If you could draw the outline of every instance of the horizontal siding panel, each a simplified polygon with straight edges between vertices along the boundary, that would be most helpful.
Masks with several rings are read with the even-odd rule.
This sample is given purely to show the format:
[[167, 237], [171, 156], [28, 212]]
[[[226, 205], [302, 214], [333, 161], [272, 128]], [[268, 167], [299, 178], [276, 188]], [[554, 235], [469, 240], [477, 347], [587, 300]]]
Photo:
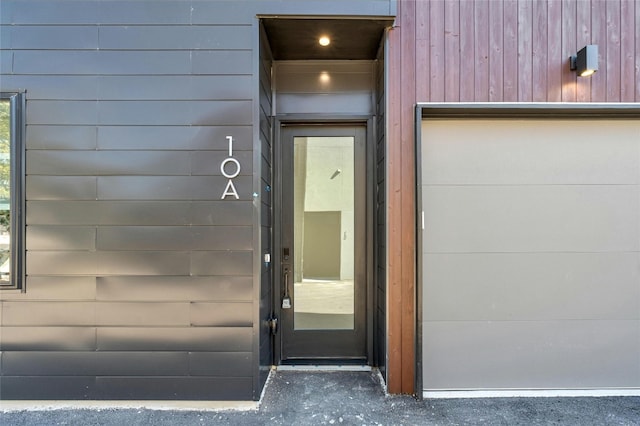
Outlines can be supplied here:
[[97, 197], [97, 179], [94, 177], [78, 177], [56, 176], [27, 176], [26, 181], [26, 198], [29, 200], [95, 200]]
[[252, 350], [252, 327], [241, 328], [237, 327], [225, 328], [182, 328], [178, 327], [166, 328], [99, 327], [97, 331], [98, 350], [155, 351], [198, 351], [243, 352]]
[[189, 152], [163, 151], [79, 151], [71, 152], [67, 151], [41, 150], [27, 152], [27, 175], [47, 175], [51, 176], [60, 175], [70, 176], [75, 175], [87, 175], [91, 176], [108, 175], [156, 175], [160, 173], [164, 175], [189, 175], [191, 170], [190, 157]]
[[[85, 75], [90, 74], [113, 75], [162, 75], [189, 74], [191, 70], [191, 54], [187, 51], [97, 51], [93, 50], [75, 51], [18, 50], [14, 52], [13, 72], [19, 74], [50, 75]], [[214, 71], [209, 74], [216, 74]]]
[[96, 303], [96, 324], [100, 326], [124, 326], [128, 327], [157, 326], [190, 326], [190, 304], [186, 302], [180, 303], [163, 303], [159, 302], [153, 303], [142, 303], [128, 302], [124, 303], [110, 302], [108, 303]]
[[252, 87], [251, 76], [239, 75], [188, 76], [102, 76], [98, 78], [98, 95], [100, 100], [208, 100], [212, 99], [229, 100], [248, 100], [252, 98]]
[[0, 50], [0, 73], [5, 74], [9, 74], [13, 72], [13, 60], [14, 54], [12, 51], [4, 50]]
[[96, 227], [66, 226], [40, 226], [28, 225], [26, 231], [26, 247], [30, 250], [94, 250], [96, 247]]
[[192, 52], [192, 73], [196, 75], [212, 75], [219, 74], [240, 75], [244, 74], [251, 75], [253, 72], [253, 66], [252, 51], [247, 51], [220, 50], [222, 51], [196, 51]]
[[184, 352], [59, 352], [3, 352], [3, 368], [2, 375], [7, 376], [81, 376], [115, 376], [130, 375], [135, 376], [188, 375], [189, 354]]
[[12, 8], [13, 11], [12, 22], [22, 24], [44, 24], [49, 25], [58, 24], [78, 24], [97, 23], [99, 12], [96, 2], [92, 0], [62, 1], [51, 2], [38, 0], [21, 0], [19, 1], [13, 1]]
[[250, 25], [255, 18], [255, 11], [248, 7], [246, 3], [239, 2], [236, 0], [219, 0], [213, 3], [206, 0], [196, 0], [191, 2], [193, 10], [192, 17], [192, 24], [197, 25], [224, 24], [245, 24]]
[[88, 302], [61, 302], [49, 301], [45, 302], [23, 301], [5, 301], [3, 304], [3, 326], [91, 326], [95, 325], [96, 315], [95, 304]]
[[30, 400], [47, 399], [52, 400], [67, 399], [80, 400], [93, 398], [95, 395], [95, 377], [79, 376], [72, 377], [66, 376], [51, 377], [43, 376], [4, 376], [0, 382], [0, 392], [5, 400]]
[[242, 227], [221, 226], [215, 227], [200, 226], [194, 227], [156, 226], [112, 226], [108, 227], [99, 227], [97, 231], [97, 248], [101, 250], [248, 250], [252, 248], [253, 237], [252, 228], [248, 226]]
[[96, 251], [34, 251], [28, 250], [26, 255], [27, 271], [27, 275], [66, 275], [70, 276], [77, 275], [96, 275], [98, 268], [98, 256]]
[[253, 303], [210, 303], [196, 302], [191, 304], [190, 311], [191, 325], [198, 326], [235, 327], [251, 327], [253, 324]]
[[191, 204], [191, 223], [195, 225], [253, 225], [253, 203], [244, 201], [217, 201], [213, 202], [195, 202]]
[[252, 103], [248, 101], [100, 101], [98, 105], [98, 120], [93, 122], [102, 125], [237, 125], [250, 125], [252, 118]]
[[51, 300], [84, 301], [95, 300], [97, 294], [96, 287], [96, 277], [40, 276], [27, 276], [25, 287], [29, 289], [24, 293], [9, 293], [11, 292], [0, 293], [0, 299], [7, 300], [27, 300], [34, 301], [38, 300], [43, 301]]
[[155, 25], [164, 24], [190, 24], [192, 12], [189, 2], [170, 0], [164, 1], [157, 3], [150, 3], [131, 0], [126, 1], [116, 0], [117, 1], [99, 2], [98, 6], [99, 8], [98, 22], [102, 24], [151, 24]]
[[188, 354], [189, 358], [189, 374], [193, 376], [211, 376], [234, 377], [242, 377], [250, 375], [253, 368], [251, 352], [192, 352]]
[[249, 24], [245, 26], [231, 25], [205, 26], [164, 26], [152, 25], [144, 26], [137, 25], [133, 26], [100, 26], [99, 49], [139, 50], [171, 50], [194, 49], [229, 50], [252, 49], [252, 28]]
[[41, 50], [86, 49], [95, 49], [99, 48], [98, 41], [98, 26], [82, 26], [78, 25], [70, 26], [38, 26], [32, 25], [26, 26], [14, 25], [10, 27], [11, 36], [10, 48], [15, 49]]
[[0, 349], [3, 351], [90, 351], [96, 349], [96, 327], [90, 327], [14, 327], [4, 326], [2, 329], [2, 337], [0, 340]]
[[253, 253], [249, 251], [236, 251], [232, 252], [228, 251], [198, 251], [192, 253], [191, 274], [196, 276], [211, 275], [244, 275], [248, 276], [253, 274]]
[[72, 126], [50, 125], [29, 125], [26, 134], [26, 146], [27, 150], [40, 150], [44, 149], [51, 150], [91, 150], [96, 148], [97, 144], [97, 127], [93, 126]]
[[151, 202], [137, 201], [120, 202], [112, 201], [27, 201], [27, 224], [32, 225], [45, 224], [58, 225], [134, 225], [142, 223], [149, 225], [186, 225], [190, 223], [190, 203], [178, 202], [155, 201]]
[[114, 377], [97, 377], [98, 398], [112, 400], [130, 399], [137, 400], [144, 399], [165, 400], [251, 400], [253, 395], [253, 381], [251, 377], [234, 378], [222, 377], [152, 377], [147, 378], [125, 377], [118, 378]]
[[253, 206], [251, 202], [227, 201], [207, 202], [139, 201], [64, 201], [49, 200], [45, 201], [27, 201], [27, 224], [32, 225], [138, 225], [143, 222], [146, 226], [153, 225], [244, 225], [248, 226], [252, 225]]
[[137, 276], [121, 276], [97, 277], [97, 300], [132, 301], [251, 301], [253, 296], [253, 286], [252, 277], [248, 273], [247, 276]]
[[[135, 177], [106, 176], [98, 178], [98, 198], [105, 200], [203, 200], [222, 199], [228, 180], [221, 176], [210, 177], [206, 176], [149, 177], [145, 176]], [[248, 176], [239, 176], [233, 180], [240, 201], [252, 200], [252, 178]], [[228, 197], [229, 201], [234, 197]]]
[[28, 100], [26, 115], [27, 125], [33, 124], [72, 125], [95, 125], [98, 120], [98, 103], [95, 101], [78, 101]]
[[28, 91], [28, 100], [98, 100], [98, 78], [94, 76], [39, 76], [10, 74], [8, 75], [2, 75], [2, 86], [12, 88], [26, 88]]
[[214, 150], [225, 149], [228, 144], [226, 136], [234, 136], [234, 151], [252, 149], [252, 126], [206, 126], [106, 126], [98, 128], [98, 148], [106, 150]]
[[99, 262], [98, 275], [188, 275], [190, 267], [190, 260], [188, 252], [165, 251], [104, 251], [98, 252], [99, 258]]

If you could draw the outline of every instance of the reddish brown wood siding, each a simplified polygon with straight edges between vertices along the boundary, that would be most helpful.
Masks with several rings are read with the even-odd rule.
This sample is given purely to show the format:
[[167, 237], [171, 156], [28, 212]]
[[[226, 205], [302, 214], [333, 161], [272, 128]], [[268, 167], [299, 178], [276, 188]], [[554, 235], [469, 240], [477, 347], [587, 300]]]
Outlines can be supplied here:
[[[388, 206], [389, 258], [389, 388], [391, 392], [414, 393], [415, 339], [415, 196], [414, 105], [419, 102], [640, 102], [640, 0], [398, 0], [397, 26], [390, 32], [389, 83], [389, 202]], [[579, 78], [569, 67], [569, 56], [587, 44], [597, 44], [599, 48], [599, 70], [592, 78]]]

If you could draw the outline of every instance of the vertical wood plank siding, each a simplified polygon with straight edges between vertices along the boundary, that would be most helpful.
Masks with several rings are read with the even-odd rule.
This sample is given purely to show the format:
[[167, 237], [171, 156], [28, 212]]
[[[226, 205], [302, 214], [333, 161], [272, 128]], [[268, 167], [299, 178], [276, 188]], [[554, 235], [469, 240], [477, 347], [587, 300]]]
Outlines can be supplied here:
[[[388, 228], [390, 245], [389, 256], [389, 388], [391, 392], [413, 393], [413, 363], [406, 363], [411, 357], [403, 352], [412, 348], [402, 345], [401, 333], [412, 332], [411, 326], [406, 324], [415, 305], [412, 290], [414, 286], [414, 243], [415, 209], [412, 171], [415, 163], [413, 127], [415, 102], [640, 102], [640, 0], [399, 0], [396, 25], [390, 35], [389, 82], [389, 167]], [[569, 56], [587, 44], [597, 44], [599, 48], [599, 71], [590, 78], [581, 78], [569, 69]]]

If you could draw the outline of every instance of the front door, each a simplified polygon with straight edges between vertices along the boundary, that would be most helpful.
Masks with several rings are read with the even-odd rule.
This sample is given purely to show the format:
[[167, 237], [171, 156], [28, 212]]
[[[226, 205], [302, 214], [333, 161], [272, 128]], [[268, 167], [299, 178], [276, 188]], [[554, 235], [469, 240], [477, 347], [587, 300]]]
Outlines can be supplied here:
[[317, 125], [312, 126], [284, 125], [281, 134], [280, 157], [280, 283], [279, 302], [282, 334], [280, 340], [281, 360], [286, 363], [307, 362], [366, 362], [366, 167], [366, 131], [364, 126], [339, 126]]

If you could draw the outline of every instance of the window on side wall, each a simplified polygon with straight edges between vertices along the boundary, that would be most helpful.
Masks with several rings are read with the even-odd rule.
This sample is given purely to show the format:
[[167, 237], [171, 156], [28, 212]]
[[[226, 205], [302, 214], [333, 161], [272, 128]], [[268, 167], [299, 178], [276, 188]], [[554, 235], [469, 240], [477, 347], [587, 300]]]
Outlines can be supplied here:
[[24, 242], [25, 238], [24, 219], [24, 114], [24, 93], [10, 92], [0, 92], [0, 289], [22, 289], [24, 280]]

